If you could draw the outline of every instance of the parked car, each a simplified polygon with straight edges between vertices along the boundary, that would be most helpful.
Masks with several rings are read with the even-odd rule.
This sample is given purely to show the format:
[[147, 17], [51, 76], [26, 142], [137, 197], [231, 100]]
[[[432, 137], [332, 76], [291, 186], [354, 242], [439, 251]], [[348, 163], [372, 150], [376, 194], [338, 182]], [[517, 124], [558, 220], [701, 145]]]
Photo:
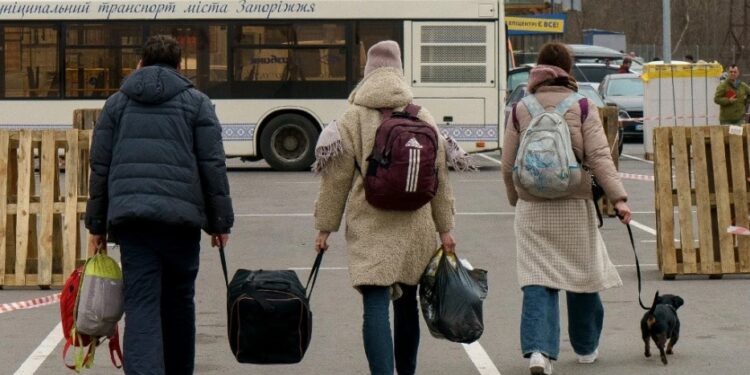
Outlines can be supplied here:
[[[506, 100], [505, 113], [505, 126], [507, 127], [512, 116], [512, 107], [524, 97], [528, 94], [527, 88], [528, 84], [526, 83], [521, 83], [513, 90]], [[599, 108], [606, 106], [605, 102], [604, 102], [595, 88], [592, 85], [583, 83], [578, 85], [578, 92], [592, 101]], [[623, 146], [623, 137], [621, 132], [618, 138], [618, 148], [621, 154]]]
[[620, 121], [622, 122], [623, 138], [639, 139], [642, 140], [643, 136], [643, 115], [644, 87], [642, 79], [636, 74], [615, 74], [606, 76], [599, 87], [599, 93], [605, 103], [617, 105], [621, 109], [620, 114]]
[[512, 92], [520, 84], [528, 82], [529, 73], [533, 66], [533, 64], [527, 64], [522, 66], [514, 68], [508, 71], [507, 78], [507, 86], [508, 92]]
[[[616, 50], [610, 48], [592, 45], [576, 44], [568, 44], [567, 46], [569, 47], [574, 57], [574, 61], [577, 63], [609, 63], [619, 68], [625, 56], [624, 54]], [[637, 60], [632, 60], [630, 70], [637, 73], [642, 72], [643, 64]]]
[[[609, 65], [598, 63], [576, 63], [572, 68], [573, 75], [577, 82], [590, 84], [596, 90], [599, 84], [606, 75], [617, 73], [619, 66]], [[530, 71], [535, 64], [526, 64], [526, 65], [512, 69], [508, 72], [507, 85], [509, 92], [511, 92], [522, 83], [528, 82]]]
[[619, 71], [619, 66], [603, 64], [601, 63], [575, 63], [572, 68], [572, 72], [575, 79], [580, 83], [588, 83], [596, 90], [606, 75], [615, 74]]

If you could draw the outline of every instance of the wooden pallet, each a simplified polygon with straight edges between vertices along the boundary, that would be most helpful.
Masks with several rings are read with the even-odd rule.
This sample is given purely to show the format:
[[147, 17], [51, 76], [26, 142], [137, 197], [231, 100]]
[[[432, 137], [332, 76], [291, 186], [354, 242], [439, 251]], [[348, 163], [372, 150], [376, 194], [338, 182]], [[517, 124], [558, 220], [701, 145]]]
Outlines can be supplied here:
[[662, 127], [654, 129], [655, 189], [657, 229], [657, 254], [659, 267], [665, 278], [672, 278], [676, 275], [692, 274], [711, 275], [716, 278], [726, 274], [750, 273], [750, 237], [728, 235], [727, 227], [734, 224], [748, 228], [748, 208], [750, 185], [748, 181], [748, 158], [750, 151], [750, 126], [744, 125], [742, 135], [729, 134], [729, 126], [677, 127]]
[[[91, 131], [69, 130], [38, 130], [0, 131], [0, 212], [7, 213], [0, 216], [0, 287], [11, 286], [61, 286], [65, 279], [84, 258], [81, 249], [81, 240], [85, 230], [81, 224], [88, 193], [87, 182], [82, 176], [88, 176], [88, 161], [82, 161], [82, 154], [88, 155]], [[62, 151], [65, 157], [65, 169], [61, 170], [58, 157]]]
[[[599, 109], [602, 122], [609, 146], [610, 146], [611, 154], [615, 167], [615, 168], [619, 170], [619, 157], [620, 157], [618, 145], [618, 130], [620, 126], [617, 106], [608, 106]], [[602, 210], [602, 215], [606, 215], [611, 217], [615, 217], [614, 207], [605, 196], [601, 199], [600, 206]]]

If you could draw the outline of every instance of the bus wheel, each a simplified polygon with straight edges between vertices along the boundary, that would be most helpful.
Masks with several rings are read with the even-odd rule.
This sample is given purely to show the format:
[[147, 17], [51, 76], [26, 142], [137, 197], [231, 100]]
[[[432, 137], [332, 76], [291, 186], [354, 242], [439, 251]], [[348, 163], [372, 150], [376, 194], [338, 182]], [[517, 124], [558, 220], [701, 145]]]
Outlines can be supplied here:
[[276, 170], [285, 171], [298, 171], [308, 169], [315, 160], [314, 150], [318, 134], [317, 128], [305, 117], [295, 114], [283, 114], [272, 119], [261, 134], [260, 146], [263, 157], [270, 166]]

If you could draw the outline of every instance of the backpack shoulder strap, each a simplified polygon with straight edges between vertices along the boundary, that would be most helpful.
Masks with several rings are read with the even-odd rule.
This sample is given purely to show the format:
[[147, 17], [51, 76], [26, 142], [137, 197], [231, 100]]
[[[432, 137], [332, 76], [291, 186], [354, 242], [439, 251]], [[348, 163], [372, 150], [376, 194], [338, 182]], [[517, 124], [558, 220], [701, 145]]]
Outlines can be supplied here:
[[588, 99], [584, 97], [583, 97], [579, 99], [579, 106], [581, 110], [581, 122], [582, 124], [586, 121], [589, 112]]
[[[574, 103], [582, 99], [586, 99], [581, 94], [573, 93], [559, 103], [555, 108], [555, 112], [562, 116], [567, 112]], [[586, 108], [586, 112], [588, 112], [588, 108]], [[582, 119], [584, 117], [582, 112]]]
[[417, 117], [421, 109], [421, 107], [412, 103], [410, 103], [405, 107], [403, 111], [407, 113], [411, 116], [415, 118]]
[[384, 120], [391, 117], [393, 113], [393, 109], [391, 108], [379, 108], [378, 110], [383, 116], [383, 120]]
[[535, 95], [531, 94], [526, 96], [521, 100], [527, 108], [532, 118], [537, 116], [545, 112], [546, 112], [544, 108], [535, 96]]

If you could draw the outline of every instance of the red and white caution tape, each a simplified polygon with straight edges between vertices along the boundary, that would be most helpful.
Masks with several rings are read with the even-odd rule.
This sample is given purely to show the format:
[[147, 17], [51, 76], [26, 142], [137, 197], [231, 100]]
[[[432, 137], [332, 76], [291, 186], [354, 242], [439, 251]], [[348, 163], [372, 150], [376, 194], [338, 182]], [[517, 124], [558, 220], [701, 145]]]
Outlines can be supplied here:
[[633, 174], [620, 172], [619, 175], [621, 179], [635, 180], [644, 181], [654, 181], [654, 176], [648, 175]]
[[0, 314], [23, 309], [28, 309], [35, 308], [57, 303], [60, 299], [61, 293], [57, 293], [52, 295], [44, 297], [37, 298], [25, 301], [8, 303], [0, 304]]
[[656, 120], [673, 120], [678, 119], [676, 120], [693, 119], [703, 119], [708, 117], [704, 115], [696, 115], [694, 116], [664, 116], [658, 117], [660, 116], [638, 117], [633, 117], [629, 118], [625, 117], [620, 118], [620, 121], [624, 121], [631, 122], [635, 121]]
[[745, 227], [733, 226], [729, 226], [727, 229], [727, 233], [737, 235], [747, 236], [750, 235], [750, 229], [744, 228]]
[[[632, 118], [622, 117], [618, 119], [621, 121], [632, 122], [634, 121], [657, 120], [671, 120], [700, 119], [704, 119], [708, 117], [705, 115], [697, 115], [693, 116], [664, 116], [658, 117], [660, 116], [638, 117], [630, 117]], [[749, 112], [744, 115], [750, 114]]]

